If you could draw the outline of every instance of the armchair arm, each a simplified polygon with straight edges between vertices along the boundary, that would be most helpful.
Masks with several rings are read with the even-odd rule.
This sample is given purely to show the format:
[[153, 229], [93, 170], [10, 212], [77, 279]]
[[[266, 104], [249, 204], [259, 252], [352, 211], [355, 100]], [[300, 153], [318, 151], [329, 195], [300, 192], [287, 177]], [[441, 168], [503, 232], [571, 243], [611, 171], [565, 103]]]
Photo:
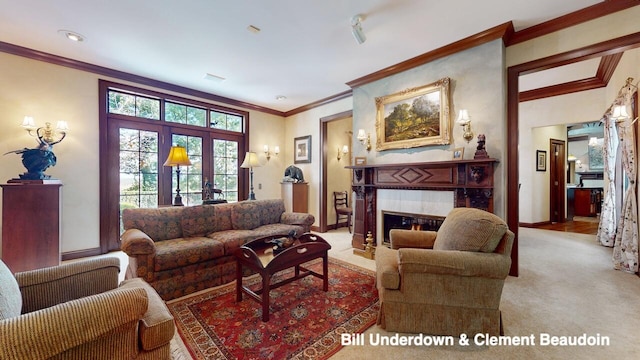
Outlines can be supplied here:
[[[95, 340], [100, 341], [101, 347], [109, 343], [108, 338], [112, 336], [117, 340], [108, 347], [107, 351], [117, 352], [122, 340], [121, 332], [130, 332], [135, 338], [138, 322], [147, 309], [148, 303], [144, 289], [124, 289], [104, 293], [72, 301], [48, 308], [5, 320], [0, 320], [0, 337], [2, 341], [0, 348], [0, 359], [47, 359], [84, 344], [88, 352], [92, 348], [86, 345]], [[87, 353], [87, 358], [92, 354]]]
[[142, 231], [138, 229], [127, 229], [121, 236], [121, 250], [130, 256], [135, 257], [135, 255], [147, 255], [156, 253], [156, 249], [154, 241], [146, 234]]
[[507, 277], [511, 263], [511, 259], [508, 255], [504, 255], [493, 253], [488, 253], [444, 250], [444, 251], [435, 250], [413, 249], [406, 248], [398, 250], [400, 278], [405, 273], [423, 273], [492, 278], [499, 279], [503, 279]]
[[429, 249], [433, 248], [437, 233], [433, 231], [421, 231], [398, 229], [391, 229], [389, 235], [392, 249], [407, 248], [416, 248]]
[[19, 285], [23, 300], [22, 314], [46, 308], [68, 301], [100, 293], [117, 288], [118, 284], [118, 276], [120, 269], [120, 260], [115, 257], [108, 257], [81, 261], [40, 269], [16, 273], [15, 278]]
[[145, 350], [151, 350], [169, 343], [173, 337], [175, 332], [175, 326], [174, 319], [165, 303], [155, 290], [147, 283], [140, 278], [133, 278], [122, 282], [119, 289], [144, 289], [147, 295], [148, 301], [148, 307], [139, 324], [139, 336], [141, 348]]
[[310, 226], [315, 222], [315, 218], [312, 214], [306, 213], [290, 212], [286, 212], [281, 215], [280, 222], [284, 224], [293, 225], [298, 225], [303, 227], [305, 233], [310, 231]]

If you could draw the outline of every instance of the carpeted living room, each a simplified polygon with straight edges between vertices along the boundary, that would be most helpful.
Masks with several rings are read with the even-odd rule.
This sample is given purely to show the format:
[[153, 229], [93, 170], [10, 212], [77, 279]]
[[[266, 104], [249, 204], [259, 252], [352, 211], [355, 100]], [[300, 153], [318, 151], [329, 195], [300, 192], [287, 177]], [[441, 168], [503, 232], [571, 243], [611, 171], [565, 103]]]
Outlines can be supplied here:
[[[635, 322], [640, 306], [634, 299], [640, 296], [640, 285], [636, 276], [614, 270], [611, 266], [611, 250], [598, 245], [593, 235], [524, 228], [520, 228], [521, 270], [520, 277], [507, 277], [500, 306], [504, 323], [504, 337], [536, 337], [537, 341], [542, 333], [552, 336], [590, 336], [610, 339], [610, 344], [597, 346], [525, 345], [515, 346], [501, 345], [437, 346], [375, 346], [370, 343], [369, 336], [392, 336], [396, 333], [386, 331], [375, 324], [375, 315], [367, 314], [360, 324], [368, 326], [362, 329], [366, 339], [362, 344], [342, 347], [328, 358], [335, 359], [383, 359], [392, 358], [415, 359], [555, 359], [578, 358], [632, 358], [640, 349], [635, 340]], [[228, 358], [228, 350], [223, 347], [232, 345], [209, 340], [217, 335], [215, 325], [201, 318], [202, 324], [190, 318], [198, 326], [197, 337], [192, 334], [184, 334], [173, 342], [173, 359], [192, 359], [190, 348], [197, 355], [192, 358]], [[368, 271], [370, 286], [374, 281], [375, 261], [354, 255], [350, 243], [350, 235], [345, 227], [320, 234], [332, 245], [328, 256]], [[314, 341], [326, 336], [335, 337], [347, 328], [336, 326], [315, 334], [305, 344], [309, 349], [295, 357], [327, 358], [318, 353]], [[218, 289], [204, 291], [169, 302], [170, 308], [185, 311], [183, 306], [173, 305], [185, 302], [194, 307], [212, 296]], [[258, 344], [259, 357], [266, 359], [268, 354], [278, 354], [278, 344], [267, 349]], [[220, 287], [233, 294], [233, 283]], [[227, 326], [242, 319], [225, 319]], [[178, 329], [185, 332], [188, 328], [181, 324]], [[254, 302], [248, 302], [249, 307], [258, 308]], [[248, 323], [249, 329], [257, 323], [252, 321]], [[205, 324], [212, 329], [204, 329]]]
[[640, 317], [637, 163], [640, 68], [640, 3], [635, 0], [511, 0], [433, 2], [378, 0], [339, 2], [245, 1], [132, 2], [124, 0], [106, 2], [26, 0], [4, 4], [0, 17], [0, 178], [0, 360], [79, 359], [501, 359], [634, 358], [640, 351], [635, 327]]

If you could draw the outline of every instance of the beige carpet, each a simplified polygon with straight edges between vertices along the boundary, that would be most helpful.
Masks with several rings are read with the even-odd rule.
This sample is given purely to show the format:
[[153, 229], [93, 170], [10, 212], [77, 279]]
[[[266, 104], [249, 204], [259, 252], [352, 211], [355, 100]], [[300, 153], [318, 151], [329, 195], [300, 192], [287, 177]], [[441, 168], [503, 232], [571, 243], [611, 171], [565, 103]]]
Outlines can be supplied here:
[[[611, 249], [595, 244], [595, 236], [525, 228], [520, 228], [520, 277], [508, 277], [503, 293], [501, 306], [505, 335], [511, 337], [535, 337], [536, 346], [474, 346], [461, 346], [457, 344], [453, 346], [374, 346], [369, 343], [369, 336], [378, 334], [393, 336], [375, 325], [365, 332], [365, 346], [345, 346], [332, 359], [452, 359], [631, 359], [640, 354], [640, 342], [637, 335], [640, 324], [640, 278], [634, 275], [612, 270]], [[344, 228], [321, 235], [333, 245], [329, 255], [374, 270], [374, 261], [352, 255], [350, 236]], [[539, 346], [540, 335], [544, 333], [556, 336], [579, 336], [584, 334], [609, 338], [610, 346]], [[178, 340], [174, 347], [175, 359], [190, 359]]]

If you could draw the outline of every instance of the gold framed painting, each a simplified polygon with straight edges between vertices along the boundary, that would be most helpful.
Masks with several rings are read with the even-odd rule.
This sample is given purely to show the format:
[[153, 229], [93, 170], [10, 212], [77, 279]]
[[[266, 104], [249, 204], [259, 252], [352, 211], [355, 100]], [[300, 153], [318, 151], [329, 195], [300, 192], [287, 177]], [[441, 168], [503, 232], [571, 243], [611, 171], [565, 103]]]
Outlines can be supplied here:
[[407, 89], [398, 93], [381, 97], [375, 98], [377, 111], [376, 122], [376, 150], [382, 150], [411, 148], [432, 145], [445, 145], [451, 142], [451, 128], [449, 98], [450, 86], [450, 78], [443, 78], [435, 82], [421, 87]]

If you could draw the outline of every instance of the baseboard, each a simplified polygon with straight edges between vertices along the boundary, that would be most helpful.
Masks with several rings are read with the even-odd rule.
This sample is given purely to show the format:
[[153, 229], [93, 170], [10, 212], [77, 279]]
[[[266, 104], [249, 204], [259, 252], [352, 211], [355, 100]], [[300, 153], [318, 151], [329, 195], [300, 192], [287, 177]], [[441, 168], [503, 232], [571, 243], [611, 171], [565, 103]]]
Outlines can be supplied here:
[[520, 222], [518, 227], [530, 228], [534, 228], [545, 225], [549, 225], [552, 223], [549, 221], [543, 221], [545, 222], [527, 223]]
[[97, 248], [86, 249], [74, 251], [66, 252], [62, 253], [61, 259], [64, 261], [69, 260], [87, 257], [101, 255], [101, 250], [98, 246]]

